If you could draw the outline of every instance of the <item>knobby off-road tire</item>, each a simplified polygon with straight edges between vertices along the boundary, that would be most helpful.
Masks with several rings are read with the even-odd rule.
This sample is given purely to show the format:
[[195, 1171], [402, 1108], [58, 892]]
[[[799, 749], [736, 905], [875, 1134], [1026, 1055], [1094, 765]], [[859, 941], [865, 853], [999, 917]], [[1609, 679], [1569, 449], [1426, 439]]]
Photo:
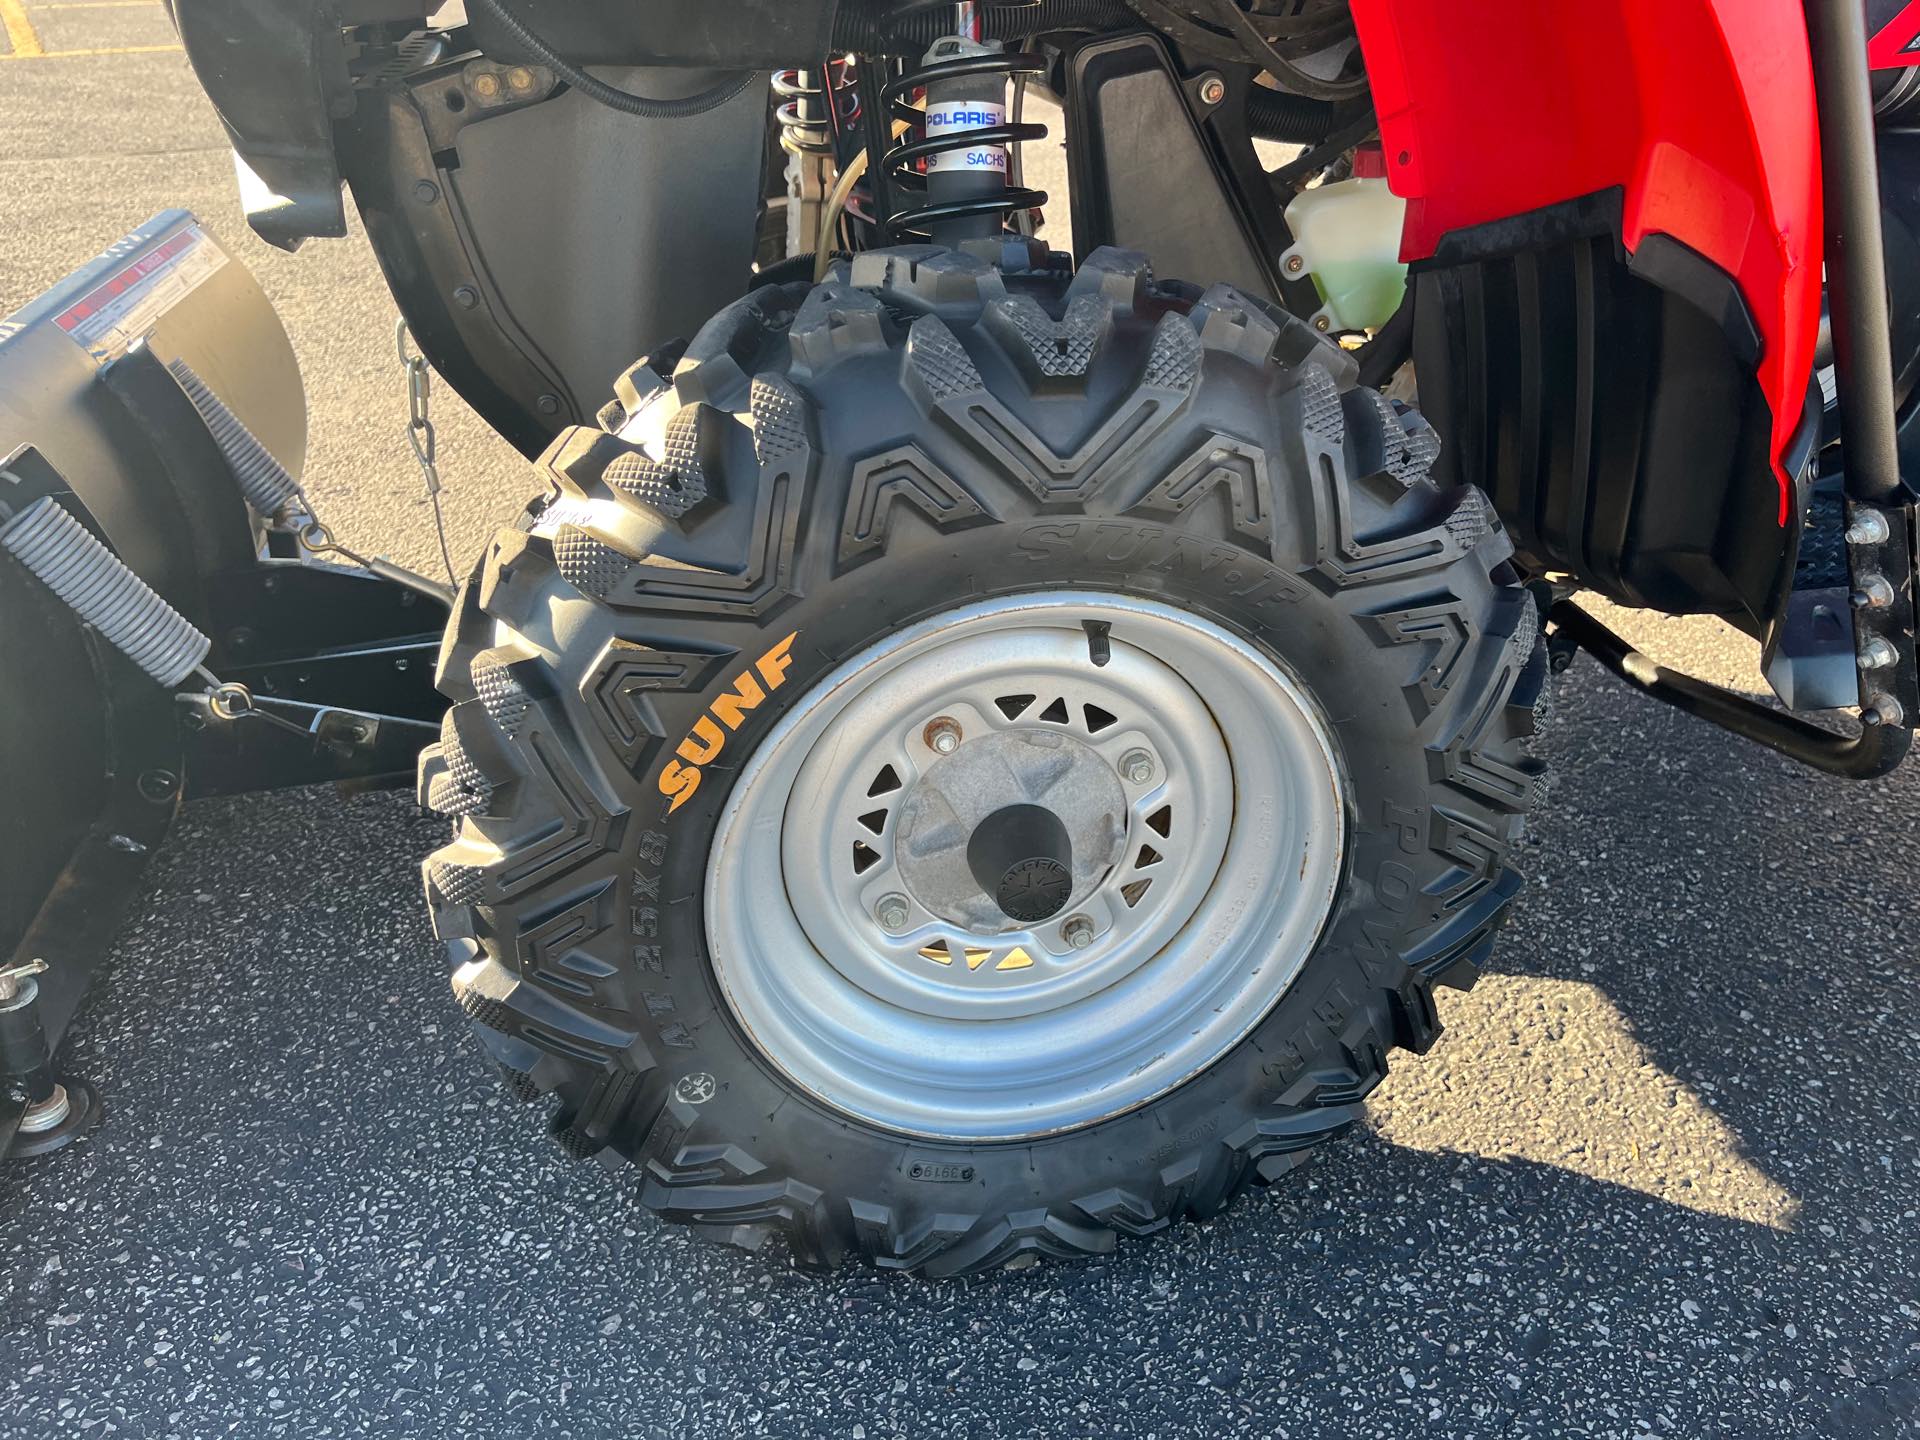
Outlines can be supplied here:
[[[1233, 290], [1156, 281], [1141, 256], [1103, 249], [1071, 277], [1007, 277], [966, 256], [924, 248], [861, 255], [819, 287], [762, 288], [713, 319], [664, 378], [644, 364], [622, 379], [601, 424], [562, 436], [542, 461], [551, 489], [494, 540], [459, 599], [438, 675], [454, 704], [420, 767], [422, 801], [455, 819], [455, 838], [425, 863], [426, 890], [462, 1007], [516, 1095], [548, 1101], [551, 1128], [575, 1154], [637, 1164], [641, 1198], [652, 1210], [748, 1248], [782, 1235], [796, 1264], [828, 1268], [851, 1258], [939, 1275], [1102, 1251], [1188, 1216], [1212, 1216], [1251, 1183], [1274, 1181], [1355, 1120], [1394, 1046], [1424, 1052], [1439, 1033], [1433, 988], [1471, 984], [1518, 885], [1506, 858], [1545, 782], [1527, 749], [1547, 672], [1535, 603], [1508, 566], [1509, 542], [1478, 490], [1437, 488], [1427, 473], [1439, 443], [1419, 416], [1355, 385], [1354, 363], [1303, 325]], [[1277, 1001], [1202, 1071], [1119, 1114], [1021, 1140], [935, 1139], [860, 1120], [787, 1078], [731, 1008], [708, 946], [708, 905], [767, 901], [783, 876], [753, 875], [748, 897], [707, 894], [712, 843], [743, 765], [843, 661], [956, 607], [1053, 588], [1127, 596], [1187, 615], [1278, 663], [1332, 735], [1345, 799], [1336, 893]]]

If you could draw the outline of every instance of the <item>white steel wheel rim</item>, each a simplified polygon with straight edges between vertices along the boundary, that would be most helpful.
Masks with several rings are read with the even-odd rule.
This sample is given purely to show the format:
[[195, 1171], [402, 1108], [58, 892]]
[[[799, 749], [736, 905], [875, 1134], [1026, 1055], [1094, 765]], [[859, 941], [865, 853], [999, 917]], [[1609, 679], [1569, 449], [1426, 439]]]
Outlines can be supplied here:
[[[848, 660], [796, 702], [743, 767], [713, 837], [704, 910], [713, 967], [730, 1010], [769, 1061], [813, 1098], [883, 1128], [936, 1139], [1011, 1140], [1071, 1130], [1132, 1109], [1177, 1086], [1229, 1052], [1277, 1003], [1314, 949], [1339, 891], [1346, 838], [1346, 786], [1336, 746], [1310, 695], [1272, 659], [1220, 627], [1157, 602], [1102, 592], [1051, 591], [993, 599], [946, 612], [884, 639]], [[1004, 769], [1007, 803], [1041, 803], [1073, 823], [1072, 892], [1061, 910], [1039, 922], [1016, 922], [991, 904], [952, 902], [951, 817], [964, 828], [996, 805]], [[939, 720], [961, 733], [951, 755], [933, 749]], [[1103, 633], [1108, 663], [1091, 661]]]

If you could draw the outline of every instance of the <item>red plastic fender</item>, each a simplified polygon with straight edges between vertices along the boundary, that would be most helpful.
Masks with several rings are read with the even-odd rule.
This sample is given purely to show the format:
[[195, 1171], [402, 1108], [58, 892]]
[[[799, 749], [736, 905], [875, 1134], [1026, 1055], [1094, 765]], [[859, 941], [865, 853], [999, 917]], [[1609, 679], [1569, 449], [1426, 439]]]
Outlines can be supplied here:
[[1734, 277], [1762, 339], [1758, 379], [1772, 414], [1772, 454], [1780, 490], [1779, 523], [1787, 523], [1791, 485], [1781, 462], [1802, 415], [1815, 347], [1822, 283], [1822, 204], [1813, 76], [1802, 0], [1603, 0], [1575, 5], [1539, 0], [1353, 0], [1352, 6], [1380, 125], [1391, 189], [1408, 201], [1402, 255], [1410, 261], [1431, 257], [1444, 235], [1618, 186], [1624, 191], [1622, 242], [1631, 253], [1650, 234], [1664, 234], [1696, 251]]

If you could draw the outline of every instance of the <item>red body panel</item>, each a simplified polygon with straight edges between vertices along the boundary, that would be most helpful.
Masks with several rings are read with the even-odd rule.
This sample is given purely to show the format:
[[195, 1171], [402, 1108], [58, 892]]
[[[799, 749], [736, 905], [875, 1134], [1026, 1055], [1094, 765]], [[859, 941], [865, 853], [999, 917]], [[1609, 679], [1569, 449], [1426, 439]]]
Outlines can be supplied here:
[[1632, 252], [1648, 234], [1665, 234], [1705, 256], [1736, 280], [1761, 335], [1759, 381], [1772, 412], [1774, 465], [1780, 486], [1780, 523], [1786, 523], [1791, 488], [1780, 461], [1802, 416], [1817, 331], [1821, 288], [1822, 210], [1813, 78], [1801, 0], [1605, 0], [1577, 5], [1526, 0], [1352, 0], [1394, 189], [1408, 201], [1402, 256], [1410, 260], [1430, 257], [1443, 235], [1617, 186], [1624, 190], [1624, 244]]

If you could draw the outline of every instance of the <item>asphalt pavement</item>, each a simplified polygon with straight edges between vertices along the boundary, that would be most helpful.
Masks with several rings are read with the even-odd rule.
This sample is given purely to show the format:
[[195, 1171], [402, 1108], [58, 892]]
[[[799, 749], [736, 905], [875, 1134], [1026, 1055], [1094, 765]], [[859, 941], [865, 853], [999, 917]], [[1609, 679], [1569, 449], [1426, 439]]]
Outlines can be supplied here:
[[[507, 1099], [466, 1034], [427, 928], [414, 867], [443, 831], [402, 796], [307, 791], [191, 805], [152, 870], [64, 1057], [105, 1091], [108, 1123], [82, 1145], [0, 1172], [0, 1435], [309, 1436], [1383, 1436], [1836, 1437], [1920, 1435], [1920, 1061], [1915, 848], [1920, 767], [1868, 786], [1823, 779], [1636, 696], [1583, 660], [1559, 685], [1551, 807], [1524, 848], [1529, 881], [1492, 971], [1471, 994], [1441, 997], [1449, 1032], [1426, 1058], [1401, 1057], [1359, 1132], [1329, 1147], [1291, 1183], [1247, 1198], [1227, 1215], [1074, 1267], [1049, 1265], [968, 1281], [905, 1280], [857, 1270], [823, 1281], [660, 1225], [637, 1204], [632, 1176], [565, 1159], [535, 1110]], [[292, 332], [311, 400], [309, 490], [345, 539], [425, 567], [435, 557], [429, 518], [407, 450], [389, 301], [360, 233], [282, 256], [246, 233], [214, 122], [154, 4], [11, 4], [45, 53], [0, 62], [0, 312], [10, 308], [164, 204], [192, 207], [260, 277]], [[529, 489], [523, 465], [442, 387], [437, 397], [456, 559], [469, 554]], [[1710, 623], [1621, 616], [1622, 626], [1662, 659], [1756, 690], [1751, 644]]]

